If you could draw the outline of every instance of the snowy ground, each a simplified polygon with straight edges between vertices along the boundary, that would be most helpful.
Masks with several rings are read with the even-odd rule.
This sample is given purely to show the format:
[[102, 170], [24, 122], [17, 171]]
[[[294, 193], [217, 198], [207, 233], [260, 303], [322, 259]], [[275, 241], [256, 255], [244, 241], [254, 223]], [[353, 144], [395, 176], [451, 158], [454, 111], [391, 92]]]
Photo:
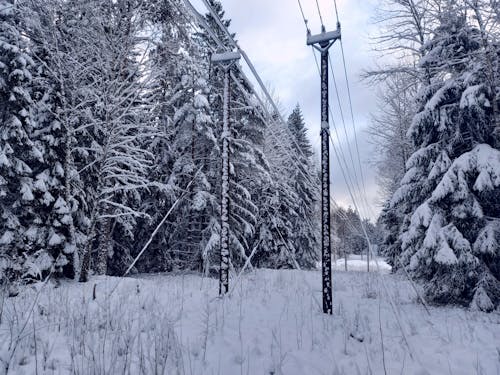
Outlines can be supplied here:
[[[218, 289], [217, 281], [193, 275], [175, 276], [146, 276], [138, 279], [96, 278], [86, 284], [64, 283], [57, 288], [52, 284], [36, 286], [40, 293], [35, 301], [35, 289], [31, 288], [16, 298], [3, 298], [0, 331], [0, 355], [3, 373], [7, 363], [11, 374], [264, 374], [302, 375], [307, 374], [366, 374], [453, 375], [500, 374], [500, 313], [486, 314], [455, 308], [432, 308], [430, 317], [418, 303], [409, 284], [393, 275], [378, 275], [359, 272], [334, 272], [334, 316], [326, 316], [321, 313], [320, 273], [316, 271], [283, 271], [260, 270], [245, 275], [229, 297], [223, 300], [216, 298]], [[385, 282], [390, 298], [384, 293], [381, 281]]]
[[[347, 271], [366, 272], [368, 268], [366, 256], [351, 254], [347, 258]], [[371, 258], [369, 264], [370, 272], [374, 271], [379, 272], [385, 274], [389, 274], [391, 271], [391, 266], [384, 261], [383, 258], [379, 258], [375, 259]], [[346, 263], [344, 258], [340, 258], [333, 262], [332, 263], [332, 267], [334, 271], [345, 271], [346, 267]]]

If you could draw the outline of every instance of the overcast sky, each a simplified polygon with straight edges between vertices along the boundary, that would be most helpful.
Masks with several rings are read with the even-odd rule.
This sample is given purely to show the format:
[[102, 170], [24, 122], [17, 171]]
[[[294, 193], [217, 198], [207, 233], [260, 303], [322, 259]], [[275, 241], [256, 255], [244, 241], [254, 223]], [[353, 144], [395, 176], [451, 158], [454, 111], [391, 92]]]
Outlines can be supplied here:
[[[241, 47], [246, 51], [265, 83], [274, 89], [280, 100], [287, 116], [298, 102], [301, 105], [309, 131], [309, 137], [315, 148], [320, 149], [320, 122], [319, 77], [311, 49], [305, 45], [306, 33], [298, 5], [297, 0], [222, 0], [228, 18], [232, 19], [231, 30], [236, 33]], [[372, 51], [371, 38], [377, 30], [372, 21], [378, 0], [337, 0], [342, 28], [342, 34], [353, 101], [353, 107], [362, 167], [366, 184], [367, 200], [371, 209], [360, 207], [361, 215], [373, 218], [381, 210], [377, 203], [377, 189], [373, 168], [369, 163], [372, 156], [371, 147], [365, 130], [370, 120], [370, 113], [376, 111], [376, 89], [359, 80], [363, 69], [369, 69], [376, 60], [377, 55]], [[339, 46], [334, 44], [330, 52], [339, 89], [351, 147], [357, 166], [357, 157], [352, 123], [347, 98], [346, 84]], [[353, 205], [332, 149], [332, 193], [335, 200], [344, 206]], [[313, 34], [321, 32], [321, 25], [316, 6], [315, 0], [302, 0], [303, 9]], [[333, 0], [319, 0], [324, 22], [328, 30], [335, 29], [336, 21]], [[330, 90], [334, 119], [342, 136], [344, 132], [336, 98]], [[341, 144], [350, 167], [351, 177], [355, 178], [345, 137], [341, 137]], [[203, 13], [207, 12], [199, 0], [195, 0], [195, 6]]]

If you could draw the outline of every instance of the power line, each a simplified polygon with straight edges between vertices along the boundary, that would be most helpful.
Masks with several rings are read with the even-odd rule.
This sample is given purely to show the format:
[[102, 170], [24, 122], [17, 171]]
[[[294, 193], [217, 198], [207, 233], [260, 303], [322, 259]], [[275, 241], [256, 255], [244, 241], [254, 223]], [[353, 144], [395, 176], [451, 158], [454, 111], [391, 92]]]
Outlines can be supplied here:
[[[404, 331], [400, 321], [400, 317], [399, 314], [396, 314], [396, 319], [397, 319], [404, 336], [405, 341], [410, 350], [410, 354], [412, 351], [404, 333]], [[275, 109], [277, 109], [276, 105], [272, 99], [267, 91], [268, 90], [263, 90], [266, 94], [267, 97], [268, 95], [268, 99]], [[350, 96], [350, 87], [349, 90], [349, 97], [351, 109], [351, 115], [353, 120], [355, 119], [354, 118], [352, 106], [352, 100]], [[352, 192], [350, 188], [349, 187], [349, 192], [351, 195], [352, 200], [355, 205], [356, 208], [357, 206], [356, 201]], [[346, 74], [346, 79], [348, 78], [347, 73], [345, 61], [345, 57], [343, 56], [344, 69]], [[360, 165], [359, 154], [359, 147], [357, 144], [358, 156], [358, 161]], [[368, 240], [368, 237], [366, 231], [366, 230], [362, 224], [362, 226], [366, 236]], [[262, 84], [262, 80], [261, 82], [260, 77], [258, 77], [259, 84], [263, 85]], [[275, 113], [280, 117], [282, 116], [281, 115], [279, 111]], [[240, 50], [240, 49], [237, 45], [233, 40], [234, 45]], [[397, 310], [393, 304], [393, 308], [395, 311]], [[331, 139], [333, 145], [333, 140], [330, 135], [330, 141]], [[369, 242], [370, 252], [371, 250], [371, 246]], [[262, 108], [265, 109], [265, 106], [262, 105]], [[393, 302], [394, 301], [390, 301], [392, 306]], [[386, 288], [386, 293], [388, 293], [387, 289]], [[336, 150], [335, 146], [334, 144], [334, 149]], [[281, 118], [283, 122], [285, 121]], [[224, 30], [227, 32], [227, 29]], [[256, 94], [255, 92], [256, 97], [258, 97]], [[299, 4], [300, 6], [300, 2], [299, 0]], [[349, 87], [349, 83], [347, 83], [348, 85]], [[384, 288], [386, 287], [384, 284]], [[375, 261], [377, 262], [376, 258]], [[217, 22], [217, 17], [216, 20]], [[230, 40], [232, 39], [231, 37]], [[344, 178], [347, 180], [345, 177]]]
[[306, 29], [309, 34], [310, 30], [308, 26], [308, 21], [305, 16], [300, 0], [297, 0], [298, 2], [299, 7]]
[[[207, 0], [203, 0], [203, 1], [218, 25], [223, 30], [230, 41], [238, 50], [244, 58], [259, 84], [262, 90], [271, 104], [275, 111], [275, 113], [286, 127], [288, 129], [279, 109], [266, 88], [245, 51], [241, 49], [232, 36], [225, 25], [221, 21]], [[272, 119], [272, 117], [253, 87], [248, 80], [241, 69], [240, 73], [245, 77], [247, 82], [253, 93], [259, 101], [263, 110], [265, 111], [269, 119]], [[297, 149], [302, 156], [307, 159], [295, 138], [291, 134], [291, 138]], [[282, 144], [280, 139], [274, 135], [270, 128], [269, 129], [276, 141], [281, 144], [283, 148], [290, 158], [290, 154]], [[305, 175], [298, 166], [298, 159], [294, 161], [294, 162], [299, 172], [310, 182], [310, 177]], [[233, 79], [238, 85], [239, 83], [237, 80], [233, 75]], [[191, 5], [191, 8], [194, 10], [195, 14], [199, 14]], [[313, 228], [308, 218], [307, 217], [308, 224]], [[243, 93], [245, 90], [242, 89], [240, 84], [240, 89]], [[306, 26], [308, 21], [304, 19]]]
[[339, 18], [337, 3], [337, 0], [334, 0], [334, 5], [336, 17], [337, 25], [340, 25]]
[[[252, 102], [246, 89], [242, 85], [235, 75], [233, 71], [231, 71], [231, 77], [234, 83], [236, 84], [247, 101], [256, 111], [256, 113], [262, 122], [266, 124], [270, 121], [274, 121], [267, 108], [244, 72], [240, 68], [239, 71], [243, 79], [250, 89], [252, 93], [259, 103], [261, 109], [267, 117], [267, 121], [262, 115], [257, 107]], [[305, 175], [303, 171], [299, 167], [299, 161], [297, 155], [294, 154], [290, 144], [288, 148], [284, 146], [279, 136], [275, 135], [273, 128], [268, 125], [267, 129], [273, 138], [282, 149], [290, 160], [293, 162], [299, 174], [301, 174], [308, 182], [312, 184], [312, 182], [309, 175]], [[185, 3], [191, 12], [202, 26], [206, 30], [217, 45], [223, 50], [227, 50], [227, 48], [213, 31], [204, 18], [192, 5], [189, 0], [185, 0]], [[315, 231], [310, 219], [306, 217], [305, 219], [307, 224], [313, 232]], [[187, 18], [181, 10], [177, 7], [179, 11], [196, 30], [197, 28], [190, 19]], [[216, 52], [214, 48], [207, 43], [213, 54]], [[292, 135], [291, 136], [292, 140], [297, 144]], [[298, 151], [300, 149], [297, 145]]]
[[[329, 111], [332, 118], [332, 121], [337, 138], [339, 141], [339, 151], [345, 164], [346, 170], [350, 170], [347, 168], [347, 164], [343, 150], [342, 151], [341, 141], [336, 125], [331, 107], [329, 105]], [[336, 91], [342, 120], [344, 124], [344, 130], [345, 128], [345, 121], [341, 104], [338, 90], [335, 77], [330, 58], [330, 69], [332, 73]], [[308, 34], [311, 32], [308, 26], [307, 20], [303, 11], [303, 8], [300, 0], [298, 0], [299, 9], [302, 16], [305, 27]], [[311, 48], [318, 72], [319, 75], [321, 76], [320, 70], [316, 55], [312, 46]], [[337, 158], [340, 165], [341, 161], [340, 158]], [[346, 140], [348, 143], [348, 139], [346, 135]], [[354, 160], [353, 162], [353, 168], [354, 166]], [[352, 153], [350, 152], [352, 158]], [[346, 178], [344, 173], [345, 180]]]
[[[347, 147], [353, 168], [354, 178], [361, 197], [361, 189], [360, 191], [359, 183], [354, 160], [353, 154], [350, 146], [349, 137], [347, 133], [347, 128], [343, 110], [337, 83], [335, 75], [333, 69], [333, 64], [331, 63], [331, 59], [329, 56], [330, 63], [330, 67], [331, 73], [338, 104], [342, 122], [346, 142], [348, 146]], [[337, 135], [340, 143], [340, 139], [337, 133]]]
[[[333, 125], [337, 138], [339, 142], [339, 151], [341, 155], [345, 165], [347, 171], [349, 170], [345, 156], [345, 155], [342, 149], [341, 141], [331, 107], [329, 106], [329, 110], [332, 120]], [[340, 101], [340, 97], [337, 86], [336, 81], [331, 62], [331, 60], [329, 57], [330, 65], [330, 69], [332, 73], [336, 91], [342, 120], [344, 124], [345, 129], [345, 121], [343, 113], [342, 106]], [[321, 76], [320, 68], [318, 62], [315, 52], [313, 47], [311, 47], [311, 51], [312, 51], [316, 66], [318, 71], [318, 75]], [[302, 10], [301, 0], [298, 0], [299, 7], [301, 11], [305, 26], [306, 26], [306, 30], [309, 34], [310, 31], [307, 26], [307, 22], [304, 14]], [[346, 135], [346, 142], [348, 142], [347, 133]], [[351, 184], [353, 184], [350, 175], [349, 176], [350, 181], [351, 179]], [[352, 160], [352, 152], [350, 152], [351, 158]], [[350, 150], [349, 143], [347, 148]], [[355, 169], [354, 162], [353, 162], [353, 166]], [[341, 161], [339, 158], [339, 164]], [[357, 174], [356, 177], [357, 180]]]
[[226, 35], [230, 43], [241, 53], [248, 65], [258, 82], [265, 95], [273, 107], [279, 117], [285, 122], [281, 116], [281, 114], [277, 106], [268, 91], [254, 67], [247, 54], [240, 48], [227, 28], [222, 22], [217, 14], [213, 8], [208, 2], [207, 0], [202, 0], [208, 10], [220, 28]]
[[[344, 53], [342, 53], [343, 58], [344, 70], [346, 77], [346, 82], [348, 86], [349, 102], [350, 103], [351, 117], [353, 121], [354, 132], [355, 132], [356, 147], [358, 158], [358, 162], [360, 169], [364, 194], [361, 191], [355, 170], [356, 170], [352, 156], [350, 145], [345, 128], [346, 138], [347, 146], [351, 155], [351, 159], [353, 162], [353, 168], [355, 175], [356, 184], [358, 187], [360, 198], [360, 202], [366, 206], [366, 212], [368, 215], [370, 208], [366, 198], [366, 190], [361, 166], [359, 148], [357, 140], [356, 129], [354, 123], [353, 107], [350, 92], [350, 86], [348, 80], [347, 72]], [[349, 192], [354, 205], [358, 213], [360, 212], [353, 193], [349, 186], [348, 187]], [[369, 251], [371, 250], [371, 246], [370, 241], [363, 223], [362, 224], [363, 230], [366, 236], [366, 239], [368, 243]], [[334, 122], [333, 122], [336, 133], [339, 140], [339, 148], [342, 152], [340, 138]], [[341, 161], [335, 148], [335, 152], [342, 170], [343, 169]], [[345, 155], [341, 152], [347, 171], [349, 170], [345, 159]], [[349, 185], [346, 177], [346, 173], [342, 172], [347, 185]], [[319, 72], [319, 67], [316, 59], [316, 55], [314, 54], [315, 61]], [[351, 181], [354, 191], [356, 186]], [[340, 28], [340, 22], [337, 22], [337, 27]], [[329, 134], [329, 137], [333, 145], [333, 140]], [[330, 105], [327, 109], [331, 112]], [[319, 6], [317, 11], [320, 12]], [[340, 100], [339, 101], [340, 108], [341, 107]], [[322, 31], [324, 32], [324, 27]], [[340, 40], [341, 44], [342, 40]]]
[[[329, 105], [329, 111], [332, 118], [332, 122], [334, 131], [337, 138], [339, 142], [338, 149], [338, 154], [341, 157], [337, 157], [338, 162], [342, 170], [345, 182], [348, 184], [350, 183], [353, 187], [354, 190], [356, 185], [358, 187], [358, 194], [362, 202], [362, 193], [359, 186], [359, 182], [357, 180], [357, 176], [355, 173], [356, 184], [354, 184], [351, 174], [349, 173], [350, 169], [344, 152], [342, 146], [341, 140], [338, 129], [336, 123], [334, 119], [333, 112]], [[355, 172], [356, 168], [352, 156], [351, 148], [346, 136], [347, 147], [351, 156], [353, 171]], [[313, 48], [312, 50], [319, 76], [321, 75], [319, 65]], [[342, 111], [342, 109], [339, 98], [340, 111]], [[343, 161], [344, 165], [341, 165]], [[345, 166], [345, 172], [343, 171]]]
[[324, 24], [321, 11], [320, 8], [318, 0], [316, 0], [316, 4], [319, 16], [321, 23], [322, 29], [324, 29]]
[[[413, 354], [412, 356], [413, 349], [406, 335], [402, 322], [400, 311], [396, 306], [393, 300], [393, 298], [388, 289], [386, 283], [384, 279], [380, 273], [380, 266], [376, 257], [374, 253], [367, 233], [366, 228], [362, 220], [361, 221], [361, 227], [365, 237], [368, 241], [368, 248], [370, 253], [375, 261], [376, 266], [378, 271], [379, 278], [382, 282], [383, 287], [386, 294], [389, 299], [389, 302], [396, 318], [397, 323], [403, 336], [403, 339], [409, 351], [410, 356], [413, 360]], [[350, 187], [348, 187], [348, 191], [350, 195], [356, 210], [359, 211], [357, 204]], [[330, 140], [335, 151], [333, 140], [330, 136]]]
[[[330, 59], [330, 70], [331, 70], [335, 88], [345, 135], [349, 153], [353, 168], [354, 178], [359, 191], [361, 200], [366, 209], [366, 215], [374, 214], [367, 199], [366, 187], [364, 175], [361, 163], [361, 158], [359, 149], [359, 145], [353, 111], [352, 98], [350, 86], [347, 71], [345, 56], [342, 39], [340, 40], [342, 55], [342, 60], [346, 81], [351, 118], [353, 125], [356, 150], [357, 155], [358, 167], [356, 167], [350, 146], [346, 128], [345, 118], [343, 112], [335, 76]], [[298, 5], [306, 27], [307, 33], [309, 30], [301, 2], [302, 1], [298, 0]], [[337, 27], [340, 27], [340, 23], [337, 2], [338, 1], [334, 0], [334, 5], [337, 22]], [[318, 0], [316, 0], [317, 9], [323, 28], [324, 28], [322, 15]], [[361, 185], [363, 189], [362, 193], [356, 170], [359, 166], [360, 173]], [[340, 139], [336, 131], [338, 139], [340, 143]]]
[[[352, 122], [353, 126], [356, 150], [358, 159], [358, 165], [360, 170], [361, 180], [365, 201], [367, 198], [366, 187], [364, 175], [363, 170], [361, 163], [361, 158], [359, 148], [359, 144], [357, 135], [356, 124], [353, 111], [352, 97], [346, 62], [342, 39], [340, 42], [342, 60], [346, 82], [350, 112]], [[371, 210], [370, 205], [366, 202], [368, 209]]]
[[[185, 0], [185, 3], [195, 17], [201, 24], [203, 28], [207, 31], [218, 47], [226, 51], [229, 50], [228, 49], [213, 31], [204, 18], [193, 6], [189, 0]], [[272, 120], [272, 117], [264, 103], [256, 91], [254, 87], [244, 72], [239, 68], [239, 72], [257, 100], [268, 119], [267, 121], [263, 118], [260, 119], [265, 123], [270, 120]], [[275, 135], [273, 131], [269, 128], [271, 135], [281, 146], [285, 151], [289, 158], [292, 159], [291, 151], [293, 155], [293, 149], [290, 147], [288, 151], [279, 138]], [[245, 93], [245, 89], [241, 85], [237, 78], [231, 72], [231, 78], [239, 87], [241, 92]], [[303, 157], [305, 157], [292, 135], [291, 138], [292, 140]], [[299, 171], [306, 180], [310, 182], [310, 177], [305, 175], [299, 168]], [[299, 164], [297, 156], [296, 156], [295, 165]], [[247, 99], [250, 105], [252, 100]], [[212, 52], [216, 52], [215, 51], [212, 47]], [[278, 111], [278, 114], [281, 118], [281, 115]], [[273, 103], [275, 108], [278, 107]], [[284, 121], [282, 117], [281, 119], [284, 124]], [[220, 21], [217, 17], [216, 21]], [[219, 26], [223, 25], [218, 23]], [[231, 35], [228, 36], [232, 39]], [[238, 47], [241, 52], [242, 50]]]
[[[231, 34], [226, 26], [222, 22], [213, 8], [207, 0], [202, 0], [205, 5], [216, 22], [221, 29], [226, 35], [231, 44], [235, 47], [242, 56], [247, 64], [252, 73], [257, 81], [262, 91], [273, 108], [276, 114], [284, 125], [286, 125], [286, 122], [282, 116], [281, 112], [269, 92], [267, 88], [264, 84], [261, 78], [250, 59], [244, 50], [240, 47]], [[292, 142], [293, 142], [301, 156], [307, 159], [307, 156], [306, 156], [294, 137], [291, 137]], [[196, 14], [200, 15], [194, 8], [191, 3], [190, 6]], [[191, 0], [184, 0], [189, 3]]]
[[[365, 214], [375, 216], [371, 208], [367, 199], [366, 189], [364, 187], [364, 177], [362, 172], [362, 168], [360, 163], [360, 159], [359, 150], [357, 153], [358, 160], [361, 177], [362, 182], [363, 190], [361, 188], [358, 177], [356, 162], [355, 162], [348, 133], [342, 104], [340, 98], [340, 96], [336, 79], [336, 78], [332, 68], [331, 71], [333, 77], [333, 81], [339, 107], [345, 138], [347, 145], [348, 150], [354, 176], [355, 186], [363, 205], [365, 209]], [[354, 126], [354, 135], [356, 140], [356, 130]], [[340, 143], [340, 138], [337, 133], [337, 137]]]
[[[333, 140], [331, 136], [331, 134], [328, 134], [330, 140], [331, 140], [334, 147], [335, 153], [339, 162], [339, 164], [343, 173], [344, 179], [345, 180], [348, 187], [349, 192], [353, 201], [354, 206], [355, 206], [357, 211], [359, 212], [358, 206], [356, 202], [355, 195], [355, 194], [351, 191], [355, 189], [355, 185], [351, 182], [353, 189], [350, 188], [349, 183], [349, 182], [347, 177], [348, 175], [350, 180], [350, 175], [346, 174], [344, 170], [343, 169], [342, 162], [334, 145]], [[361, 226], [363, 226], [363, 230], [365, 234], [369, 250], [371, 247], [370, 240], [364, 227], [364, 225]], [[358, 188], [361, 198], [361, 202], [363, 202], [363, 195], [360, 190], [359, 187], [359, 183], [357, 180], [357, 174], [356, 176], [356, 180]], [[346, 168], [347, 172], [349, 169], [347, 166], [347, 161], [346, 163], [345, 157], [342, 152], [341, 152], [344, 163], [345, 163]], [[351, 155], [352, 156], [352, 153], [350, 149], [350, 145], [347, 138], [346, 140], [348, 143], [347, 142], [347, 146]], [[316, 55], [314, 53], [314, 57], [319, 73], [319, 67], [316, 59]], [[334, 122], [334, 128], [340, 141], [340, 138]], [[331, 108], [328, 104], [328, 107], [327, 112], [332, 112]], [[356, 168], [353, 161], [353, 166], [355, 172]], [[359, 152], [358, 154], [358, 162], [359, 160]], [[323, 33], [325, 32], [323, 27]], [[320, 76], [322, 77], [322, 75], [320, 72]], [[339, 147], [341, 144], [339, 141]], [[341, 146], [339, 149], [342, 150]], [[353, 159], [351, 156], [351, 160], [354, 160]], [[323, 77], [322, 79], [321, 77], [322, 81], [323, 83]], [[351, 108], [351, 113], [352, 111], [352, 106]], [[345, 67], [344, 65], [344, 69], [345, 71]], [[347, 133], [346, 131], [346, 135], [347, 137]], [[340, 25], [337, 26], [340, 27]], [[366, 196], [365, 199], [366, 201]], [[369, 261], [369, 256], [368, 259]]]
[[202, 15], [197, 11], [189, 0], [184, 0], [184, 2], [195, 17], [202, 25], [202, 27], [206, 30], [217, 45], [220, 48], [224, 51], [227, 51], [228, 49], [220, 40], [216, 34], [215, 34]]
[[[345, 118], [340, 99], [340, 96], [336, 79], [331, 62], [331, 60], [329, 57], [330, 65], [330, 70], [332, 74], [334, 85], [342, 121], [343, 124], [345, 137], [352, 165], [352, 169], [354, 174], [355, 185], [354, 185], [349, 172], [348, 175], [352, 185], [357, 187], [361, 201], [363, 201], [363, 195], [360, 187], [356, 170], [357, 169], [354, 160], [349, 141], [349, 138], [347, 134]], [[331, 115], [335, 133], [337, 138], [339, 142], [339, 152], [342, 157], [343, 162], [344, 161], [347, 172], [348, 172], [350, 168], [348, 168], [346, 159], [345, 154], [343, 150], [340, 136], [334, 119], [333, 112], [329, 105], [329, 111]], [[303, 9], [302, 5], [300, 0], [298, 0], [299, 9], [303, 19], [306, 30], [309, 35], [310, 30], [308, 27], [306, 18]], [[321, 75], [317, 59], [312, 47], [312, 52], [315, 60], [316, 66], [318, 70], [318, 74]], [[320, 12], [319, 6], [317, 11]], [[366, 213], [370, 210], [367, 208]], [[364, 200], [366, 201], [366, 196]], [[363, 204], [365, 205], [365, 201]]]
[[[293, 154], [293, 150], [290, 146], [288, 150], [283, 144], [280, 138], [274, 132], [268, 125], [267, 129], [270, 133], [272, 137], [281, 147], [290, 160], [292, 161], [297, 169], [298, 173], [302, 175], [309, 183], [312, 183], [309, 175], [305, 175], [303, 171], [299, 167], [299, 161], [297, 156]], [[244, 72], [239, 68], [239, 72], [259, 103], [262, 110], [267, 117], [267, 121], [259, 112], [257, 108], [253, 107], [258, 111], [256, 113], [263, 123], [267, 123], [269, 120], [273, 121], [272, 117], [267, 108]], [[189, 0], [185, 0], [186, 3], [194, 16], [202, 25], [219, 47], [226, 50], [222, 42], [214, 32], [203, 17], [192, 5]], [[232, 71], [231, 72], [231, 77], [238, 87], [250, 105], [252, 102], [248, 96], [246, 91]], [[308, 217], [306, 221], [311, 230], [314, 230], [313, 226]], [[194, 26], [191, 20], [187, 21], [193, 26]], [[213, 53], [216, 51], [209, 45]], [[300, 147], [296, 143], [298, 150], [301, 151]], [[295, 141], [292, 134], [291, 138]]]
[[[402, 322], [400, 310], [396, 306], [389, 292], [384, 279], [379, 274], [382, 285], [389, 300], [389, 302], [393, 311], [398, 325], [401, 331], [405, 343], [409, 351], [410, 357], [414, 358], [412, 354], [414, 352], [405, 332]], [[334, 151], [344, 176], [348, 189], [350, 195], [356, 210], [359, 212], [358, 206], [356, 200], [347, 180], [346, 175], [343, 169], [341, 161], [331, 135], [329, 135]], [[380, 267], [377, 259], [372, 249], [371, 243], [364, 224], [361, 219], [361, 226], [365, 237], [368, 243], [368, 248], [370, 253], [374, 259], [378, 270], [380, 271]], [[344, 53], [342, 48], [343, 61], [344, 67], [344, 71], [346, 75], [346, 81], [349, 88], [348, 89], [349, 99], [352, 119], [354, 124], [354, 119], [352, 103], [352, 99], [350, 93], [350, 86], [348, 82], [348, 79]], [[356, 143], [358, 155], [358, 161], [359, 162], [361, 174], [362, 170], [359, 155], [359, 148], [356, 136]], [[315, 53], [314, 55], [317, 67], [318, 66]], [[364, 176], [362, 174], [363, 186], [364, 187]], [[366, 189], [364, 188], [365, 193], [366, 196]], [[340, 25], [339, 20], [337, 25]], [[338, 19], [337, 7], [336, 9]], [[329, 108], [330, 112], [331, 108]], [[300, 0], [299, 1], [300, 6]]]
[[[192, 5], [189, 0], [185, 0], [185, 2], [195, 16], [220, 49], [228, 50], [213, 31], [206, 21]], [[261, 105], [261, 109], [265, 112], [268, 118], [272, 119], [271, 115], [248, 79], [244, 73], [240, 69], [240, 73]], [[242, 51], [229, 33], [226, 27], [222, 23], [208, 3], [204, 1], [219, 26], [224, 29], [225, 32], [229, 39], [238, 50]], [[283, 145], [280, 139], [275, 135], [273, 131], [269, 128], [271, 135], [282, 147], [287, 155], [294, 163], [297, 168], [298, 166], [298, 159], [292, 160], [294, 159]], [[338, 161], [347, 184], [354, 185], [351, 178], [347, 178], [342, 162], [337, 152], [337, 150], [334, 145], [335, 151]], [[236, 77], [231, 73], [231, 78], [239, 87], [242, 93], [246, 94], [246, 91]], [[304, 14], [300, 0], [297, 1], [301, 12], [306, 29], [307, 31], [307, 21]], [[341, 147], [339, 149], [347, 171], [347, 162]], [[268, 95], [268, 99], [275, 109], [278, 109], [271, 97]], [[336, 126], [334, 121], [334, 126], [337, 137], [340, 140]], [[265, 118], [261, 118], [262, 122], [266, 122]], [[317, 65], [316, 55], [314, 55], [315, 60]], [[269, 95], [266, 89], [263, 91]], [[281, 117], [279, 110], [277, 114]], [[332, 113], [330, 106], [329, 108], [330, 113]], [[338, 89], [336, 88], [337, 96], [338, 94]], [[252, 102], [247, 98], [246, 96], [247, 101]], [[258, 75], [255, 70], [254, 74]], [[309, 176], [304, 176], [308, 179]], [[340, 105], [340, 100], [338, 97], [339, 103]], [[302, 171], [298, 168], [300, 173]], [[259, 76], [260, 83], [262, 84]], [[191, 24], [193, 23], [188, 20]], [[285, 121], [281, 118], [283, 122]]]
[[[369, 206], [366, 202], [366, 196], [363, 200], [363, 194], [361, 191], [356, 172], [356, 168], [349, 141], [347, 134], [345, 121], [337, 85], [332, 66], [330, 63], [330, 69], [333, 76], [338, 100], [344, 127], [344, 132], [346, 135], [346, 141], [350, 156], [355, 177], [356, 184], [353, 182], [345, 155], [339, 134], [330, 104], [328, 107], [332, 120], [334, 130], [339, 142], [338, 151], [334, 144], [334, 150], [345, 181], [347, 185], [351, 183], [353, 190], [357, 190], [360, 200], [367, 207], [366, 212], [367, 214], [369, 210]], [[319, 65], [313, 47], [312, 49], [313, 55], [319, 75], [321, 76]], [[305, 16], [301, 9], [301, 11], [306, 29], [309, 35], [309, 30], [305, 21]], [[300, 0], [298, 0], [299, 8], [302, 9]], [[366, 237], [367, 242], [370, 243], [370, 239]], [[352, 194], [353, 199], [356, 194]]]

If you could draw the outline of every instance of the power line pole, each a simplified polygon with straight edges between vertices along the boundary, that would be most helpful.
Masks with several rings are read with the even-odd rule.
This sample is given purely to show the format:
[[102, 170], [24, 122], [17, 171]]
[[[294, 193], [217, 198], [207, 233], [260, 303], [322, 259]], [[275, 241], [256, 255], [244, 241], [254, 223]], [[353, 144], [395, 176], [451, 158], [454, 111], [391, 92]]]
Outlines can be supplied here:
[[222, 295], [228, 292], [229, 288], [229, 259], [230, 255], [229, 250], [229, 142], [230, 132], [229, 123], [230, 79], [230, 71], [232, 67], [241, 57], [238, 52], [227, 52], [219, 54], [214, 54], [211, 58], [212, 63], [221, 65], [224, 71], [223, 123], [222, 134], [222, 177], [221, 200], [221, 238], [220, 261], [219, 284], [219, 294]]
[[321, 136], [322, 196], [322, 280], [323, 302], [323, 313], [332, 315], [332, 279], [330, 225], [330, 171], [329, 148], [329, 102], [328, 65], [329, 49], [335, 42], [341, 38], [340, 24], [337, 24], [337, 30], [328, 32], [322, 26], [322, 34], [312, 35], [308, 32], [307, 37], [307, 45], [312, 46], [321, 53]]

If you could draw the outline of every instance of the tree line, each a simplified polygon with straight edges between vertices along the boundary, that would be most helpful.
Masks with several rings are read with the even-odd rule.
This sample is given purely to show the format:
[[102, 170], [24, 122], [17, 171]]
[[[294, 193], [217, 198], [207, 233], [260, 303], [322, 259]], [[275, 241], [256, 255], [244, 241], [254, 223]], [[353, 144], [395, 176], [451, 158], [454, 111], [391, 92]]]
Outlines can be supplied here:
[[[180, 0], [0, 0], [0, 273], [3, 282], [27, 281], [52, 274], [87, 281], [90, 274], [121, 275], [132, 262], [174, 203], [179, 202], [135, 266], [135, 272], [190, 270], [208, 274], [217, 272], [219, 265], [222, 95], [223, 73], [210, 65], [210, 56], [216, 45], [209, 35], [194, 26], [192, 16]], [[265, 119], [255, 106], [255, 99], [242, 74], [237, 71], [231, 97], [230, 180], [230, 243], [232, 267], [240, 267], [255, 249], [253, 263], [264, 267], [313, 267], [318, 258], [318, 232], [314, 222], [317, 209], [319, 182], [300, 107], [295, 108], [285, 126], [275, 118]], [[210, 14], [204, 18], [223, 42], [228, 39]], [[231, 26], [219, 1], [209, 0], [226, 26]]]

